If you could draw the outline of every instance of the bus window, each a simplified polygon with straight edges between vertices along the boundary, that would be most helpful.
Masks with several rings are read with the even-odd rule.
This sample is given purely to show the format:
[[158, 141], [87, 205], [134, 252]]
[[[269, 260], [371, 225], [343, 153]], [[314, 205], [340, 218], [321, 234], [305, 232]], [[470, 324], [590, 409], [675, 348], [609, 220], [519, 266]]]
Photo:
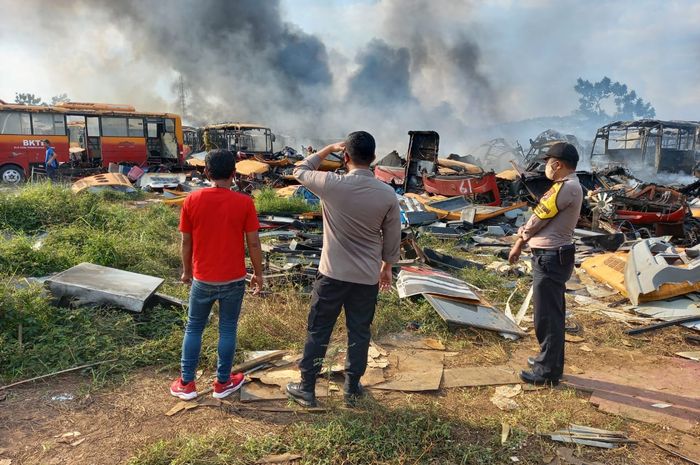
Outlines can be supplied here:
[[69, 115], [66, 117], [68, 128], [69, 142], [71, 147], [84, 147], [85, 139], [85, 125], [86, 127], [85, 116]]
[[148, 134], [147, 137], [153, 139], [158, 137], [158, 132], [157, 127], [158, 127], [157, 123], [151, 122], [150, 121], [147, 125], [147, 130]]
[[89, 137], [99, 137], [100, 133], [99, 118], [97, 117], [87, 117], [87, 129]]
[[175, 131], [175, 123], [173, 119], [167, 119], [166, 117], [165, 122], [165, 131], [170, 133], [174, 133]]
[[64, 115], [60, 114], [39, 113], [32, 114], [33, 133], [36, 135], [66, 135]]
[[10, 112], [0, 112], [0, 134], [6, 134], [27, 135], [31, 134], [30, 113]]
[[128, 118], [128, 137], [144, 137], [144, 124], [143, 119]]
[[128, 137], [127, 123], [127, 119], [118, 117], [102, 117], [102, 131], [104, 136], [121, 137]]

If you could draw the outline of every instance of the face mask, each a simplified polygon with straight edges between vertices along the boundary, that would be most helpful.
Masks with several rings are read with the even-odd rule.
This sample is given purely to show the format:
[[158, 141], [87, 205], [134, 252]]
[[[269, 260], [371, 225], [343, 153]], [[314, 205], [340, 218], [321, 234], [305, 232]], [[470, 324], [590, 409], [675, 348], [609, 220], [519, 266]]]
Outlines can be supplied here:
[[555, 171], [554, 170], [551, 165], [552, 164], [547, 164], [545, 167], [545, 174], [546, 178], [550, 180], [554, 180]]

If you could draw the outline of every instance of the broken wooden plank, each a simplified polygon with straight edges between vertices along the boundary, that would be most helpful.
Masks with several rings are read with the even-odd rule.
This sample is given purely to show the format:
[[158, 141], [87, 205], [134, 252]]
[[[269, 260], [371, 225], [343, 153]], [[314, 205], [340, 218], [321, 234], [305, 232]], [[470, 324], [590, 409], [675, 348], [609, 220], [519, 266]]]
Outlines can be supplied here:
[[648, 438], [645, 439], [655, 446], [674, 456], [682, 459], [686, 461], [695, 465], [700, 465], [700, 458], [697, 459], [689, 457], [680, 452], [660, 444]]
[[392, 362], [387, 382], [375, 385], [374, 389], [410, 392], [438, 390], [442, 379], [444, 354], [440, 351], [420, 350], [396, 350], [389, 357]]
[[442, 386], [445, 388], [487, 386], [496, 385], [519, 384], [521, 381], [518, 374], [513, 370], [507, 366], [500, 366], [449, 368], [443, 370], [443, 382]]
[[278, 350], [259, 357], [257, 357], [237, 365], [232, 368], [232, 372], [244, 372], [249, 370], [260, 365], [274, 361], [282, 358], [287, 352], [284, 350]]
[[[254, 381], [247, 383], [241, 388], [240, 395], [241, 402], [253, 402], [262, 401], [283, 400], [288, 399], [285, 390], [285, 386], [279, 385], [268, 385]], [[328, 397], [330, 391], [339, 390], [335, 384], [331, 383], [330, 390], [327, 382], [319, 380], [316, 386], [316, 394], [317, 398]]]
[[182, 411], [186, 410], [190, 410], [198, 407], [199, 406], [196, 402], [188, 401], [180, 401], [169, 410], [169, 411], [164, 414], [167, 416], [172, 416]]
[[[651, 357], [637, 360], [635, 364], [615, 363], [600, 369], [588, 369], [585, 375], [572, 376], [567, 374], [564, 378], [564, 382], [567, 386], [592, 393], [589, 401], [603, 411], [650, 423], [667, 425], [682, 431], [690, 431], [700, 423], [700, 405], [697, 401], [700, 396], [700, 387], [696, 381], [700, 376], [700, 364], [694, 361], [667, 357]], [[660, 403], [672, 405], [663, 409], [652, 407]]]
[[700, 361], [700, 351], [693, 351], [691, 352], [677, 352], [675, 355], [688, 359], [696, 361]]
[[292, 462], [300, 460], [303, 456], [296, 454], [285, 453], [286, 454], [269, 455], [263, 457], [254, 463], [258, 464], [283, 464]]
[[[417, 334], [405, 331], [398, 333], [388, 334], [379, 341], [384, 345], [396, 348], [405, 349], [438, 350], [442, 351], [446, 349], [443, 343], [437, 339], [427, 337]], [[386, 356], [387, 352], [383, 349], [384, 354], [379, 354]]]
[[559, 447], [556, 452], [558, 458], [561, 458], [566, 464], [571, 465], [605, 465], [599, 462], [591, 462], [577, 458], [574, 454], [574, 450], [569, 448]]
[[7, 385], [0, 387], [0, 391], [13, 387], [27, 383], [47, 378], [58, 375], [96, 366], [101, 364], [114, 362], [118, 359], [112, 359], [108, 360], [92, 363], [79, 366], [51, 373], [20, 381]]

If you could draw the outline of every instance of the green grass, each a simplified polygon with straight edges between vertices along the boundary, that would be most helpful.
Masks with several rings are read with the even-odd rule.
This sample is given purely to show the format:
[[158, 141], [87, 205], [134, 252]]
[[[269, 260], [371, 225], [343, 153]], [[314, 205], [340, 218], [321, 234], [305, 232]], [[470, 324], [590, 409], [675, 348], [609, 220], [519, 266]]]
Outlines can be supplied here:
[[[159, 204], [136, 207], [129, 196], [109, 194], [73, 194], [66, 187], [44, 184], [32, 185], [0, 195], [0, 230], [11, 236], [9, 240], [0, 242], [0, 280], [4, 284], [0, 296], [0, 378], [8, 382], [100, 360], [117, 358], [119, 362], [94, 369], [102, 377], [110, 373], [124, 373], [138, 366], [159, 365], [166, 369], [177, 369], [186, 310], [158, 307], [135, 316], [117, 309], [61, 308], [52, 306], [40, 287], [36, 285], [18, 289], [13, 285], [25, 276], [41, 276], [61, 271], [84, 261], [165, 278], [164, 293], [187, 299], [188, 287], [178, 283], [180, 268], [178, 222], [178, 209]], [[238, 350], [290, 349], [299, 351], [305, 341], [309, 299], [296, 285], [285, 285], [275, 288], [266, 298], [247, 296], [239, 325]], [[375, 337], [403, 330], [409, 322], [420, 324], [420, 333], [453, 342], [464, 338], [464, 332], [451, 330], [423, 298], [401, 299], [393, 292], [381, 293], [372, 331]], [[484, 290], [486, 296], [496, 302], [505, 301], [510, 291], [504, 285], [508, 280], [489, 271], [466, 269], [460, 277]], [[204, 333], [201, 368], [212, 369], [216, 364], [217, 320], [215, 316]], [[466, 256], [452, 241], [443, 242], [426, 235], [421, 239], [459, 256]], [[275, 196], [271, 189], [260, 193], [256, 202], [289, 202]], [[334, 341], [344, 341], [343, 321], [340, 317]]]
[[221, 430], [205, 435], [188, 435], [173, 439], [160, 441], [140, 451], [130, 460], [129, 465], [229, 465], [253, 463], [268, 454], [292, 453], [301, 455], [300, 464], [337, 465], [346, 464], [503, 464], [510, 463], [509, 457], [516, 454], [527, 439], [519, 435], [502, 448], [498, 439], [499, 431], [483, 431], [440, 414], [432, 407], [390, 409], [369, 400], [366, 411], [334, 411], [311, 421], [292, 424], [281, 433], [243, 439], [232, 431]]
[[16, 379], [36, 376], [88, 363], [114, 359], [119, 359], [112, 363], [97, 367], [93, 370], [100, 378], [109, 373], [121, 373], [140, 366], [172, 363], [178, 360], [184, 312], [157, 306], [142, 315], [134, 315], [118, 310], [80, 307], [75, 309], [51, 306], [49, 297], [37, 283], [22, 287], [15, 286], [22, 283], [5, 279], [0, 290], [0, 306], [2, 310], [0, 321], [0, 364], [3, 368], [0, 378], [8, 382]]
[[[108, 192], [100, 194], [82, 193], [76, 196], [67, 188], [51, 184], [27, 185], [13, 193], [0, 195], [0, 231], [9, 238], [0, 244], [0, 275], [40, 276], [60, 271], [82, 262], [89, 262], [136, 272], [161, 276], [172, 273], [179, 267], [178, 218], [177, 211], [165, 205], [155, 204], [141, 208], [127, 207], [124, 201], [132, 198], [123, 194]], [[37, 243], [37, 237], [42, 237], [42, 244]]]
[[428, 302], [421, 296], [410, 298], [400, 299], [396, 291], [392, 290], [391, 292], [384, 292], [380, 293], [372, 328], [374, 337], [378, 338], [385, 334], [403, 331], [409, 323], [417, 323], [420, 327], [418, 332], [428, 335], [437, 336], [443, 339], [449, 338], [450, 332], [447, 325]]
[[462, 241], [455, 239], [442, 239], [428, 233], [422, 233], [417, 236], [416, 241], [421, 248], [429, 248], [435, 250], [439, 250], [449, 255], [458, 256], [464, 255], [460, 248]]
[[310, 204], [301, 197], [294, 196], [287, 198], [279, 197], [274, 189], [266, 188], [261, 190], [254, 195], [254, 200], [256, 208], [259, 214], [298, 214], [315, 211], [319, 211], [319, 206]]
[[[179, 253], [178, 210], [157, 203], [138, 208], [129, 201], [142, 198], [142, 194], [128, 195], [113, 192], [73, 194], [67, 187], [47, 183], [30, 185], [0, 194], [0, 230], [8, 239], [0, 242], [0, 377], [4, 382], [40, 375], [83, 364], [116, 358], [117, 362], [95, 368], [96, 375], [102, 378], [109, 373], [122, 373], [139, 366], [152, 365], [177, 366], [186, 310], [155, 306], [141, 315], [133, 315], [118, 309], [70, 308], [53, 306], [48, 295], [39, 284], [27, 285], [24, 276], [41, 276], [62, 271], [83, 261], [166, 278], [165, 291], [181, 298], [187, 297], [186, 286], [174, 284], [179, 276], [180, 262]], [[215, 356], [215, 349], [209, 341], [203, 362], [210, 363]], [[206, 341], [215, 340], [213, 332]]]

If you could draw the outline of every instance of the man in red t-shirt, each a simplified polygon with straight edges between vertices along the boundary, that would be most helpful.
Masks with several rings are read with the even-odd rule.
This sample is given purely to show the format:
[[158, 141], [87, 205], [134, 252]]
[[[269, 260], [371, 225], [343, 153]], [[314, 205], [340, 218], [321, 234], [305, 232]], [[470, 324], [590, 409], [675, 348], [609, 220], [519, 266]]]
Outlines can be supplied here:
[[183, 282], [192, 284], [190, 293], [188, 317], [182, 348], [181, 376], [171, 384], [171, 394], [185, 400], [194, 399], [197, 395], [194, 379], [201, 348], [202, 335], [214, 302], [219, 301], [219, 332], [217, 378], [213, 387], [213, 397], [218, 398], [226, 397], [240, 388], [245, 380], [242, 373], [230, 373], [235, 352], [237, 327], [245, 286], [246, 271], [245, 262], [245, 245], [247, 245], [254, 272], [251, 283], [255, 295], [262, 289], [262, 253], [258, 233], [259, 225], [254, 204], [250, 197], [230, 190], [235, 172], [235, 155], [227, 150], [217, 150], [207, 153], [205, 173], [216, 187], [202, 189], [189, 195], [182, 208], [179, 229], [182, 235]]

